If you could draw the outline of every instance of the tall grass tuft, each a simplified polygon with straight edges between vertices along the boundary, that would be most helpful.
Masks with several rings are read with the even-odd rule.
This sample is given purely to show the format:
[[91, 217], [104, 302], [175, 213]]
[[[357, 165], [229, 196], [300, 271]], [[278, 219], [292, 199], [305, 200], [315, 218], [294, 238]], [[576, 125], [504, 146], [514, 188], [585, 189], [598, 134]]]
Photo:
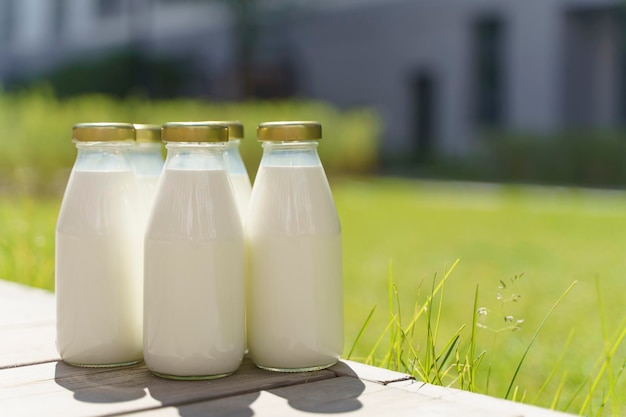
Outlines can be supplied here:
[[[447, 335], [442, 332], [442, 311], [446, 308], [444, 294], [451, 276], [458, 264], [458, 260], [443, 272], [441, 280], [435, 275], [424, 298], [415, 302], [413, 316], [403, 319], [401, 313], [399, 291], [393, 279], [393, 270], [390, 262], [387, 284], [388, 322], [365, 357], [352, 357], [376, 311], [376, 305], [371, 309], [346, 358], [407, 373], [424, 382], [485, 394], [489, 394], [493, 366], [497, 364], [499, 369], [508, 366], [510, 378], [505, 382], [499, 380], [497, 385], [507, 387], [499, 394], [502, 398], [539, 405], [546, 405], [538, 400], [546, 395], [550, 399], [549, 405], [552, 409], [594, 416], [610, 415], [616, 417], [623, 415], [624, 405], [618, 402], [624, 398], [623, 393], [618, 393], [619, 381], [626, 368], [626, 360], [615, 367], [615, 357], [626, 336], [626, 318], [620, 323], [617, 330], [610, 334], [598, 282], [597, 287], [600, 320], [604, 336], [603, 349], [594, 366], [594, 371], [569, 400], [563, 402], [563, 390], [568, 378], [567, 369], [562, 369], [563, 360], [566, 356], [574, 334], [573, 323], [567, 339], [561, 347], [558, 358], [546, 376], [544, 382], [536, 392], [528, 392], [523, 376], [526, 361], [532, 354], [532, 349], [538, 342], [538, 337], [556, 309], [562, 304], [577, 282], [572, 282], [554, 302], [528, 340], [520, 342], [525, 346], [518, 360], [500, 355], [500, 335], [519, 335], [524, 320], [509, 314], [506, 307], [510, 303], [519, 303], [523, 297], [515, 288], [522, 275], [499, 281], [498, 307], [495, 311], [479, 306], [479, 286], [475, 290], [467, 323], [453, 326], [456, 330]], [[496, 317], [498, 325], [487, 324], [487, 317]], [[482, 340], [482, 336], [491, 333], [491, 341]], [[555, 387], [552, 383], [560, 373], [560, 379]]]

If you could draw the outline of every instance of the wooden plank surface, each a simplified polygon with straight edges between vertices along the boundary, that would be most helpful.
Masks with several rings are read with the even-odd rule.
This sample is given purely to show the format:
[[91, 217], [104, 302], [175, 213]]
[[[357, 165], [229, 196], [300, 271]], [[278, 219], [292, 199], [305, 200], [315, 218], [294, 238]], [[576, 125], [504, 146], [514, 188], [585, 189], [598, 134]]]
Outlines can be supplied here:
[[[384, 385], [364, 381], [351, 377], [339, 377], [328, 380], [302, 385], [303, 390], [290, 390], [296, 386], [287, 387], [210, 401], [206, 401], [177, 407], [168, 407], [153, 411], [150, 416], [160, 417], [175, 416], [197, 417], [204, 416], [240, 416], [311, 415], [311, 413], [336, 414], [344, 414], [348, 412], [363, 411], [362, 397], [387, 389]], [[146, 413], [133, 413], [130, 415], [139, 417]], [[390, 415], [385, 413], [378, 415]], [[369, 415], [361, 413], [358, 415]]]
[[378, 383], [384, 385], [397, 382], [410, 381], [414, 381], [413, 377], [407, 374], [367, 365], [352, 361], [344, 360], [329, 368], [338, 376], [349, 376], [358, 378], [362, 380]]
[[448, 404], [452, 408], [462, 409], [477, 414], [467, 414], [470, 415], [499, 415], [506, 416], [510, 415], [519, 416], [553, 417], [566, 416], [570, 416], [570, 414], [562, 413], [542, 408], [492, 397], [467, 391], [428, 384], [420, 381], [404, 381], [394, 383], [387, 385], [391, 388], [403, 390], [413, 393], [424, 395]]
[[54, 362], [16, 368], [8, 368], [0, 371], [0, 409], [3, 415], [19, 417], [48, 415], [49, 410], [64, 410], [60, 414], [67, 417], [78, 416], [95, 416], [115, 414], [184, 404], [256, 392], [290, 385], [305, 384], [335, 377], [334, 373], [328, 370], [305, 373], [280, 373], [265, 371], [257, 368], [247, 359], [236, 373], [226, 378], [203, 381], [173, 381], [153, 376], [144, 365], [115, 369], [94, 369], [72, 367], [60, 362]]
[[59, 360], [55, 345], [55, 301], [53, 293], [6, 281], [0, 279], [0, 368]]
[[51, 293], [0, 280], [0, 416], [36, 416], [47, 415], [80, 416], [128, 415], [139, 416], [287, 416], [317, 413], [333, 415], [351, 413], [360, 416], [386, 415], [432, 417], [436, 416], [491, 417], [557, 417], [565, 414], [458, 390], [435, 386], [416, 381], [409, 375], [345, 360], [327, 370], [310, 373], [285, 374], [259, 370], [248, 359], [233, 376], [211, 381], [171, 381], [152, 376], [144, 365], [113, 369], [91, 369], [70, 367], [59, 361], [55, 348], [54, 297]]
[[[509, 407], [492, 407], [490, 402], [466, 401], [462, 404], [445, 399], [402, 389], [349, 377], [339, 377], [305, 385], [291, 386], [238, 396], [154, 410], [148, 414], [152, 417], [168, 417], [181, 416], [190, 417], [213, 416], [254, 416], [258, 417], [271, 416], [311, 416], [311, 414], [336, 415], [356, 414], [361, 417], [374, 416], [383, 416], [402, 417], [406, 416], [437, 417], [556, 417], [561, 415], [542, 409], [503, 401]], [[127, 414], [136, 417], [146, 416], [144, 412]]]
[[508, 416], [510, 411], [514, 412], [516, 416], [565, 416], [566, 414], [505, 400], [461, 390], [429, 384], [416, 380], [409, 375], [351, 361], [343, 361], [330, 368], [339, 376], [349, 376], [356, 377], [362, 380], [378, 383], [393, 388], [404, 390], [424, 396], [431, 399], [442, 400], [447, 403], [453, 403], [459, 409], [477, 410], [478, 415], [492, 415], [486, 412], [491, 409], [497, 415]]

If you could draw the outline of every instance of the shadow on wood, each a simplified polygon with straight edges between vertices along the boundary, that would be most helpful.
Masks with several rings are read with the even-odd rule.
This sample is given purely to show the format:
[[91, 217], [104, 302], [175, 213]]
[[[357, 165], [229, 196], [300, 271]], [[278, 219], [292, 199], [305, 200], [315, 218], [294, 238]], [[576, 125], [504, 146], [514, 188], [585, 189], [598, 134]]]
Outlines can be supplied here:
[[301, 385], [288, 387], [272, 390], [270, 392], [287, 400], [290, 407], [294, 409], [311, 413], [322, 413], [329, 414], [351, 412], [359, 409], [363, 406], [359, 398], [365, 389], [365, 384], [357, 378], [343, 377], [338, 377], [320, 384], [316, 383], [305, 385]]
[[70, 366], [62, 362], [57, 362], [55, 370], [55, 382], [73, 393], [75, 400], [92, 403], [110, 403], [132, 401], [146, 396], [145, 378], [141, 372], [137, 372], [141, 365], [124, 368], [125, 372], [119, 372], [117, 368], [79, 368]]
[[359, 397], [365, 389], [365, 384], [359, 379], [357, 375], [350, 367], [340, 362], [331, 369], [339, 376], [322, 384], [307, 384], [270, 390], [271, 393], [286, 399], [291, 407], [297, 410], [313, 413], [341, 413], [354, 411], [363, 407]]

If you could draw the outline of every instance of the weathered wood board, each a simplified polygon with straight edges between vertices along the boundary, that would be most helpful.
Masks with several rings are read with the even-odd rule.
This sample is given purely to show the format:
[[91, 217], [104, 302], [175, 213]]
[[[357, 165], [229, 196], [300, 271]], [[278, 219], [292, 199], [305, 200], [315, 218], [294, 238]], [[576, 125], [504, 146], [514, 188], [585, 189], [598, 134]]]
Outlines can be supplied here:
[[138, 416], [290, 416], [320, 414], [324, 415], [451, 417], [557, 417], [565, 414], [458, 390], [435, 386], [416, 381], [408, 375], [344, 360], [327, 370], [307, 373], [276, 373], [257, 369], [248, 358], [234, 375], [217, 380], [201, 381], [172, 381], [153, 376], [143, 364], [125, 368], [94, 369], [72, 367], [60, 362], [54, 344], [55, 335], [54, 294], [0, 280], [0, 415], [13, 417], [58, 415], [66, 417], [127, 415]]

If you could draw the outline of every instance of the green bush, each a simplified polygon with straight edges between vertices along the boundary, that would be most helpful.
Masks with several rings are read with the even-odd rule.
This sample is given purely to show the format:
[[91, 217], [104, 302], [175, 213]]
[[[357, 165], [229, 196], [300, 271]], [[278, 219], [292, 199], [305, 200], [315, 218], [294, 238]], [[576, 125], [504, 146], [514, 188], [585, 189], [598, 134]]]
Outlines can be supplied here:
[[481, 150], [476, 157], [475, 166], [481, 168], [479, 174], [487, 179], [494, 178], [505, 181], [524, 182], [534, 182], [554, 184], [568, 184], [597, 187], [613, 187], [626, 185], [626, 133], [617, 131], [578, 131], [564, 133], [552, 137], [544, 136], [491, 134], [483, 141]]
[[151, 101], [137, 98], [120, 100], [100, 95], [83, 96], [60, 101], [47, 91], [30, 92], [0, 95], [0, 191], [32, 194], [43, 193], [58, 193], [62, 191], [77, 152], [71, 140], [71, 127], [78, 122], [114, 121], [161, 124], [168, 121], [215, 120], [241, 120], [246, 129], [242, 147], [242, 154], [250, 175], [254, 177], [263, 150], [255, 138], [255, 129], [259, 122], [278, 120], [319, 120], [322, 124], [324, 137], [319, 148], [320, 155], [327, 171], [331, 174], [349, 174], [370, 172], [376, 167], [378, 150], [379, 122], [377, 115], [370, 110], [360, 109], [341, 111], [327, 104], [295, 100], [270, 102], [221, 103], [190, 100]]
[[478, 141], [473, 151], [469, 155], [439, 156], [426, 162], [417, 163], [397, 157], [383, 162], [386, 169], [392, 173], [427, 178], [513, 183], [532, 183], [536, 184], [612, 188], [626, 188], [626, 132], [617, 130], [613, 131], [580, 131], [568, 131], [553, 135], [539, 135], [505, 132], [488, 132]]
[[[79, 61], [72, 62], [45, 75], [46, 84], [50, 86], [58, 97], [72, 97], [78, 95], [90, 93], [105, 93], [120, 98], [135, 94], [151, 97], [166, 98], [175, 97], [182, 89], [185, 79], [194, 74], [182, 58], [176, 59], [156, 58], [147, 56], [136, 50], [122, 50], [104, 57], [82, 57]], [[31, 88], [41, 82], [40, 78], [23, 77], [9, 81], [9, 88], [16, 91], [26, 88]]]

